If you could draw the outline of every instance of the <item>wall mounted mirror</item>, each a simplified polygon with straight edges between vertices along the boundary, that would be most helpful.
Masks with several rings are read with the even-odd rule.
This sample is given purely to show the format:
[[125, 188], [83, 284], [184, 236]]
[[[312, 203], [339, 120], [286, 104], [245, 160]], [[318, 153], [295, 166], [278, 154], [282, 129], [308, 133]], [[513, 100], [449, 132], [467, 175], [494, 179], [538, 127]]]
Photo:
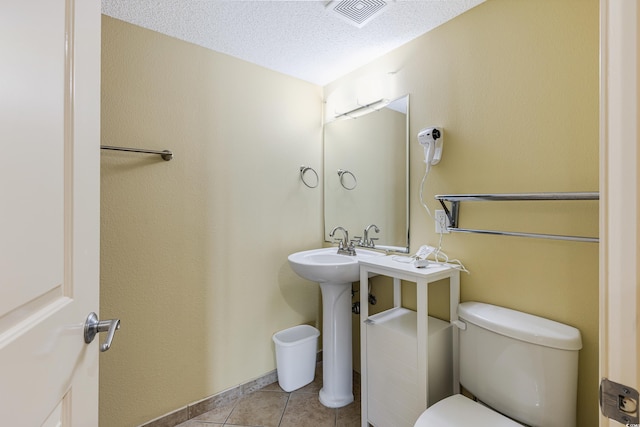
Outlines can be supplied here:
[[408, 114], [409, 100], [407, 95], [390, 103], [382, 108], [354, 118], [344, 118], [325, 123], [324, 130], [324, 235], [326, 242], [335, 242], [328, 234], [335, 226], [341, 226], [349, 231], [349, 237], [362, 236], [365, 228], [374, 223], [381, 232], [375, 233], [373, 229], [369, 232], [369, 237], [377, 238], [375, 244], [379, 249], [408, 253], [409, 248], [408, 135], [409, 118]]

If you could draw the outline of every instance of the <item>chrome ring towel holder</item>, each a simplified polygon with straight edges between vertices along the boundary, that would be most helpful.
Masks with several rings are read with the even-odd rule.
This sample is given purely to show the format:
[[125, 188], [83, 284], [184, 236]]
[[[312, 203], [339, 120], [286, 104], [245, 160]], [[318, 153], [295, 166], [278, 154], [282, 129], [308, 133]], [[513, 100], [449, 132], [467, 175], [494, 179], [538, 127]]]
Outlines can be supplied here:
[[[301, 167], [300, 165], [300, 177], [302, 181], [307, 187], [311, 188], [315, 188], [318, 186], [319, 182], [319, 178], [317, 173], [313, 168], [306, 166], [302, 165]], [[315, 178], [315, 184], [310, 182], [309, 178], [305, 179], [305, 175], [308, 171], [312, 172]]]
[[[347, 170], [339, 169], [337, 172], [339, 177], [340, 183], [342, 187], [348, 190], [352, 190], [356, 188], [357, 184], [357, 180], [354, 174], [351, 172]], [[346, 175], [350, 175], [353, 180], [353, 184], [349, 185], [345, 184], [344, 179], [345, 174]]]

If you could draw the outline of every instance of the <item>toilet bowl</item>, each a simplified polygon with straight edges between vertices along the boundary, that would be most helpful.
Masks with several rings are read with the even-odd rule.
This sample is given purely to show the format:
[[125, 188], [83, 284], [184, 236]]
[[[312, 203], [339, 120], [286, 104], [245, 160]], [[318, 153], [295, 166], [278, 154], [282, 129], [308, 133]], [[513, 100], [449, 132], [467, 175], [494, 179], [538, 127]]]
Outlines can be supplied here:
[[415, 427], [455, 427], [462, 426], [485, 427], [522, 427], [522, 425], [513, 421], [506, 417], [462, 395], [458, 394], [440, 401], [431, 407], [420, 416], [415, 424]]
[[576, 427], [578, 353], [582, 346], [580, 332], [575, 328], [550, 320], [498, 306], [474, 302], [468, 302], [458, 305], [458, 314], [462, 324], [459, 336], [460, 344], [460, 382], [462, 386], [487, 406], [459, 394], [443, 399], [423, 412], [413, 427], [520, 427], [524, 424], [533, 427]]

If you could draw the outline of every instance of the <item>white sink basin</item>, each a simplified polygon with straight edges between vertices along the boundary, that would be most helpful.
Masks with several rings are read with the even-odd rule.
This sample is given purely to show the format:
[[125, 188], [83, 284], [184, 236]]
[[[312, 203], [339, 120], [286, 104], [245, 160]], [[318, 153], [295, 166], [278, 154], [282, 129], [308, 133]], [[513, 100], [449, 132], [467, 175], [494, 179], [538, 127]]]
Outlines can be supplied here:
[[357, 281], [360, 279], [358, 260], [377, 256], [383, 256], [384, 254], [378, 252], [356, 248], [356, 256], [338, 254], [336, 247], [330, 247], [299, 252], [289, 255], [288, 260], [293, 270], [300, 276], [308, 280], [320, 283], [344, 283]]
[[299, 252], [289, 255], [288, 260], [293, 270], [300, 276], [308, 280], [318, 282], [321, 289], [323, 308], [323, 386], [319, 393], [319, 400], [325, 406], [332, 408], [344, 407], [354, 401], [352, 382], [352, 335], [351, 292], [352, 282], [361, 280], [358, 260], [385, 255], [374, 251], [356, 248], [356, 256], [337, 254], [337, 247], [332, 247]]

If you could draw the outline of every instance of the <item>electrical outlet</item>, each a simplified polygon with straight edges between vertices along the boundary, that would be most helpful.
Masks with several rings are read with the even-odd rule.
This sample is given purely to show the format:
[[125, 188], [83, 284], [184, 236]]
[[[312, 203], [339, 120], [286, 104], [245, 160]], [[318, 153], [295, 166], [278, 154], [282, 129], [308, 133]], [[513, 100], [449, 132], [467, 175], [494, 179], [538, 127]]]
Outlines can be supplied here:
[[448, 234], [449, 232], [447, 228], [450, 224], [449, 220], [444, 210], [435, 210], [435, 232], [441, 234]]

